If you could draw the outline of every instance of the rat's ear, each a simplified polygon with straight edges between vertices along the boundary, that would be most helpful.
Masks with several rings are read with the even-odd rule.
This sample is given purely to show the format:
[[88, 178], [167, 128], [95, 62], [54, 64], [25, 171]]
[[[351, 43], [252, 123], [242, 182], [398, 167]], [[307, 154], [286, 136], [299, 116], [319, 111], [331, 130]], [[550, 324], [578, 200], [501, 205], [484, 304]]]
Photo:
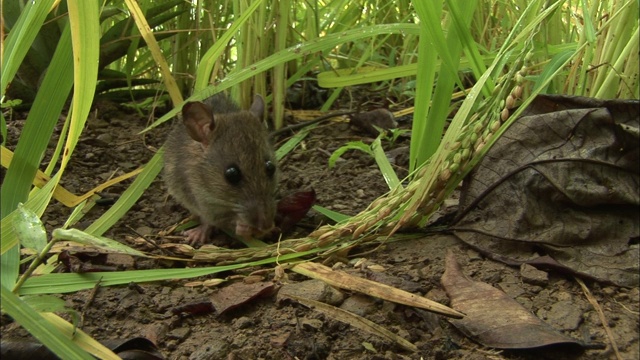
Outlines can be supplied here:
[[262, 121], [264, 117], [264, 112], [265, 104], [263, 99], [261, 95], [256, 94], [254, 97], [254, 100], [249, 110], [251, 113], [257, 117]]
[[182, 112], [183, 122], [190, 137], [206, 146], [208, 145], [208, 134], [213, 130], [214, 122], [213, 113], [211, 107], [201, 102], [188, 102], [183, 105]]

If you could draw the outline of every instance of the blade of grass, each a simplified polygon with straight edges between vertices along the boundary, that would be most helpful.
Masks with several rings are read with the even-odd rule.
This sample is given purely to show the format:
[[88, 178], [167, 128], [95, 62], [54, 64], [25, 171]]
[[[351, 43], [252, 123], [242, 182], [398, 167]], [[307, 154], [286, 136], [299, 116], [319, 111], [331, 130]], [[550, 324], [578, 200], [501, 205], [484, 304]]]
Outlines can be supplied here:
[[227, 46], [229, 42], [236, 34], [239, 29], [250, 17], [261, 4], [264, 0], [251, 1], [251, 4], [241, 16], [233, 22], [229, 28], [206, 52], [203, 56], [196, 72], [196, 77], [194, 87], [194, 91], [202, 90], [209, 85], [213, 69], [216, 62]]
[[316, 124], [304, 128], [292, 137], [275, 151], [276, 158], [279, 162], [281, 160], [297, 146], [309, 133], [313, 129], [318, 125]]
[[169, 269], [136, 270], [117, 272], [96, 272], [79, 274], [75, 273], [53, 273], [29, 278], [20, 289], [19, 295], [54, 294], [73, 292], [93, 288], [98, 282], [102, 286], [110, 286], [126, 284], [133, 282], [147, 282], [167, 280], [185, 279], [202, 276], [249, 267], [270, 264], [277, 262], [284, 262], [320, 252], [327, 249], [313, 249], [306, 251], [282, 255], [277, 257], [271, 257], [260, 260], [229, 265], [197, 268]]
[[97, 80], [99, 57], [100, 30], [99, 25], [99, 13], [98, 0], [67, 0], [72, 41], [74, 78], [73, 97], [70, 126], [66, 144], [63, 154], [60, 172], [64, 171], [81, 135], [93, 102]]
[[[446, 62], [451, 61], [449, 64], [450, 68], [445, 67], [445, 71], [439, 72], [431, 104], [429, 108], [426, 120], [427, 124], [423, 134], [412, 132], [413, 140], [422, 145], [418, 147], [418, 154], [409, 157], [416, 159], [418, 167], [420, 165], [433, 155], [438, 147], [449, 112], [449, 105], [451, 101], [454, 85], [458, 82], [460, 89], [464, 88], [460, 83], [460, 79], [457, 72], [462, 46], [457, 31], [455, 31], [455, 21], [452, 21], [447, 29], [446, 42], [446, 47], [440, 50], [445, 52], [445, 54], [438, 52], [438, 56]], [[474, 2], [465, 5], [465, 9], [475, 9]], [[473, 12], [467, 13], [467, 17], [469, 21]], [[460, 26], [466, 26], [466, 23]]]
[[[274, 66], [271, 80], [272, 84], [272, 92], [273, 100], [272, 104], [275, 130], [281, 128], [283, 124], [284, 107], [286, 91], [286, 63], [281, 63]], [[274, 47], [275, 51], [283, 51], [286, 47], [287, 39], [287, 35], [289, 31], [289, 20], [290, 0], [279, 0], [276, 17], [277, 22], [276, 27], [275, 42]]]
[[[91, 337], [80, 329], [53, 313], [41, 313], [41, 316], [51, 323], [56, 328], [58, 332], [70, 338], [73, 338], [74, 343], [87, 352], [103, 360], [111, 359], [115, 360], [122, 359], [112, 351]], [[65, 358], [70, 358], [66, 355], [65, 353]]]
[[400, 181], [392, 167], [382, 147], [381, 140], [381, 136], [378, 136], [371, 145], [371, 149], [373, 153], [374, 158], [382, 174], [384, 179], [388, 186], [390, 190], [392, 190], [401, 185]]
[[337, 223], [348, 220], [351, 216], [330, 210], [324, 207], [318, 205], [314, 205], [313, 208], [316, 211], [327, 217]]
[[90, 234], [100, 236], [118, 221], [132, 207], [161, 171], [163, 165], [162, 158], [164, 151], [164, 147], [161, 147], [148, 163], [145, 165], [143, 170], [135, 180], [123, 193], [113, 206], [88, 227], [84, 230]]
[[[49, 68], [45, 75], [40, 88], [36, 96], [32, 109], [29, 113], [16, 148], [11, 166], [7, 171], [0, 192], [0, 211], [2, 219], [2, 233], [6, 232], [5, 219], [8, 214], [15, 210], [19, 202], [26, 202], [33, 179], [37, 171], [41, 157], [45, 150], [73, 82], [73, 70], [70, 27], [66, 26], [57, 46]], [[17, 244], [17, 240], [13, 236], [0, 239], [4, 251], [1, 260], [1, 272], [0, 277], [4, 285], [12, 288], [18, 276], [19, 258], [19, 250], [18, 246], [8, 247], [5, 243]], [[48, 204], [51, 194], [45, 194], [44, 199]], [[42, 213], [33, 209], [37, 214]]]
[[174, 105], [181, 104], [183, 99], [173, 76], [168, 65], [143, 13], [138, 4], [133, 0], [124, 0], [137, 26], [140, 33], [144, 39], [156, 63], [160, 68], [165, 86], [165, 88], [168, 92]]
[[[318, 76], [318, 83], [320, 87], [328, 88], [360, 85], [412, 76], [416, 76], [419, 67], [419, 62], [410, 64], [390, 67], [386, 68], [380, 67], [365, 66], [357, 69], [353, 68], [338, 69], [322, 72]], [[466, 57], [462, 58], [458, 68], [462, 69], [470, 67], [484, 69], [479, 73], [478, 77], [482, 75], [488, 65], [490, 65], [495, 57], [495, 53], [486, 55], [480, 55], [479, 59], [471, 61]], [[549, 46], [548, 53], [552, 56], [571, 49], [575, 49], [575, 44], [562, 44], [558, 46]], [[441, 60], [437, 59], [433, 69], [434, 73], [439, 73], [441, 69]], [[543, 50], [539, 50], [533, 53], [537, 56], [541, 56]], [[516, 58], [515, 54], [509, 57], [510, 61]], [[477, 65], [478, 61], [481, 65]], [[515, 50], [519, 49], [516, 46]]]
[[[66, 189], [58, 184], [54, 190], [53, 197], [68, 207], [74, 207], [97, 193], [102, 191], [109, 187], [135, 176], [142, 172], [142, 168], [140, 168], [109, 180], [97, 186], [84, 194], [78, 196], [70, 192]], [[14, 155], [11, 151], [3, 146], [0, 146], [1, 165], [7, 168], [9, 167]], [[51, 177], [47, 176], [44, 172], [37, 170], [33, 183], [36, 187], [41, 188], [51, 181]]]
[[3, 310], [49, 349], [61, 358], [85, 359], [90, 360], [94, 358], [84, 351], [43, 317], [6, 288], [4, 284], [0, 286], [1, 292]]
[[381, 337], [390, 342], [394, 342], [408, 351], [417, 352], [418, 348], [412, 343], [398, 335], [375, 323], [365, 318], [358, 315], [337, 307], [317, 301], [290, 294], [287, 296], [306, 306], [324, 314], [334, 320], [340, 321], [350, 325], [353, 327]]
[[[427, 13], [429, 11], [425, 2], [419, 1], [413, 1], [417, 13], [420, 18], [420, 24], [418, 50], [418, 59], [416, 79], [416, 88], [415, 97], [421, 105], [416, 107], [414, 113], [414, 119], [411, 132], [417, 135], [416, 141], [410, 141], [410, 158], [409, 171], [413, 172], [418, 165], [423, 163], [429, 158], [425, 155], [421, 155], [422, 142], [427, 141], [439, 141], [440, 134], [434, 134], [426, 135], [427, 123], [427, 117], [432, 100], [432, 91], [435, 81], [437, 61], [437, 52], [433, 51], [429, 37], [427, 26], [422, 24], [429, 21]], [[442, 7], [442, 0], [437, 0], [431, 5], [438, 10], [432, 16], [437, 19], [438, 23]], [[422, 138], [420, 142], [417, 139], [420, 135]]]
[[4, 42], [4, 47], [2, 66], [0, 81], [0, 99], [4, 100], [4, 95], [8, 85], [15, 75], [38, 33], [53, 5], [56, 0], [34, 1], [27, 2], [16, 23], [10, 30]]

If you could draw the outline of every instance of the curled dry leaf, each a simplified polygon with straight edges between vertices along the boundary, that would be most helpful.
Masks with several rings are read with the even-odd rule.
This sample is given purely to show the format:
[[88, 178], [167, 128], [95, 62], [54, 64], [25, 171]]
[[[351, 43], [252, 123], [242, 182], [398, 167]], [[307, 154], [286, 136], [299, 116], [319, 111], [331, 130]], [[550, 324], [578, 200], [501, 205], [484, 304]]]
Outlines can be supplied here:
[[316, 198], [316, 194], [313, 189], [308, 191], [300, 191], [283, 198], [278, 202], [277, 207], [275, 223], [278, 228], [284, 233], [292, 229], [307, 213], [311, 207], [315, 204]]
[[490, 257], [512, 265], [526, 263], [558, 269], [597, 280], [625, 286], [636, 286], [640, 280], [638, 269], [639, 258], [638, 241], [640, 234], [640, 144], [638, 133], [640, 118], [638, 101], [604, 101], [586, 98], [555, 96], [538, 96], [522, 116], [502, 136], [465, 181], [460, 202], [460, 213], [452, 228], [462, 240]]
[[503, 292], [486, 283], [474, 281], [464, 275], [452, 252], [450, 251], [446, 255], [445, 271], [441, 279], [443, 285], [451, 301], [451, 306], [456, 310], [467, 314], [463, 319], [450, 319], [449, 321], [465, 335], [485, 346], [503, 349], [521, 349], [536, 348], [552, 345], [565, 345], [577, 347], [583, 344], [558, 332], [550, 326], [534, 316], [526, 309]]

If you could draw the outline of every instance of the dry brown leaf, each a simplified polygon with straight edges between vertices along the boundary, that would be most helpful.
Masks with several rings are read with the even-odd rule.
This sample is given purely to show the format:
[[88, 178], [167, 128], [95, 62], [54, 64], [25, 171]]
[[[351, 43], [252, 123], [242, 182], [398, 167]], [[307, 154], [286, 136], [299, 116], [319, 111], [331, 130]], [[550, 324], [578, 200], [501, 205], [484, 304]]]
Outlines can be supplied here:
[[[640, 279], [638, 271], [638, 240], [640, 236], [640, 142], [638, 134], [640, 119], [639, 101], [604, 101], [586, 98], [554, 96], [539, 96], [521, 117], [501, 137], [465, 182], [460, 203], [460, 214], [453, 228], [461, 239], [490, 257], [514, 265], [528, 262], [538, 266], [544, 265], [602, 281], [627, 286], [637, 286]], [[546, 255], [550, 258], [542, 262], [535, 260]]]
[[441, 280], [446, 291], [451, 300], [452, 307], [466, 314], [465, 318], [460, 320], [449, 320], [452, 324], [468, 337], [488, 347], [504, 349], [518, 349], [537, 348], [552, 345], [563, 345], [578, 346], [583, 345], [575, 340], [560, 333], [533, 315], [533, 314], [503, 292], [486, 283], [474, 281], [464, 275], [452, 252], [450, 251], [446, 255], [445, 271]]
[[275, 285], [271, 282], [251, 283], [235, 282], [227, 286], [222, 288], [217, 292], [213, 294], [210, 298], [219, 315], [223, 313], [236, 308], [256, 298], [270, 295], [276, 290]]

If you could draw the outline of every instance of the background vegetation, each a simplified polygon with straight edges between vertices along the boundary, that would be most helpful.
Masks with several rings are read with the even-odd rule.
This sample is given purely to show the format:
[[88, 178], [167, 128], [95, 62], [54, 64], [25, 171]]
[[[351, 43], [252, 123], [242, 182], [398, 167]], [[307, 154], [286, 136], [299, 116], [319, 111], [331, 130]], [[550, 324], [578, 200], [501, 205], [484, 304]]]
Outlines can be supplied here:
[[[58, 186], [96, 98], [105, 98], [128, 103], [133, 110], [144, 111], [167, 101], [172, 109], [152, 126], [168, 120], [179, 111], [183, 99], [199, 100], [226, 89], [246, 107], [254, 92], [266, 95], [273, 108], [274, 127], [281, 127], [287, 88], [300, 79], [312, 78], [329, 91], [322, 109], [329, 110], [335, 100], [358, 84], [384, 91], [393, 109], [415, 106], [411, 148], [411, 181], [407, 187], [398, 184], [361, 214], [333, 226], [321, 228], [304, 239], [294, 239], [287, 244], [301, 256], [342, 242], [347, 247], [393, 232], [406, 225], [423, 223], [511, 122], [534, 95], [542, 92], [581, 95], [602, 98], [638, 98], [638, 2], [633, 0], [481, 1], [391, 1], [341, 0], [313, 1], [279, 0], [275, 1], [93, 0], [2, 1], [1, 101], [2, 165], [6, 168], [1, 191], [2, 309], [58, 354], [74, 354], [79, 358], [89, 358], [82, 348], [104, 359], [113, 355], [86, 336], [67, 337], [74, 329], [52, 312], [61, 310], [54, 297], [46, 298], [49, 305], [42, 308], [42, 296], [93, 287], [100, 277], [104, 285], [196, 276], [228, 269], [221, 267], [87, 275], [54, 273], [55, 257], [42, 264], [53, 241], [68, 239], [125, 252], [132, 251], [100, 237], [134, 204], [161, 169], [162, 150], [139, 170], [114, 181], [137, 176], [117, 203], [83, 232], [70, 230], [97, 198], [95, 191], [83, 196], [67, 194]], [[75, 210], [61, 231], [47, 235], [37, 221], [54, 197]], [[31, 109], [17, 144], [5, 144], [7, 129], [12, 123], [12, 110], [27, 107]], [[53, 145], [54, 158], [44, 170], [41, 162], [61, 113], [68, 113], [59, 143]], [[273, 248], [247, 249], [242, 255], [252, 254], [268, 263], [274, 261]], [[453, 109], [458, 109], [443, 136], [443, 129]], [[21, 259], [20, 246], [35, 254]], [[21, 263], [33, 265], [21, 274]], [[475, 79], [472, 89], [464, 79]], [[224, 253], [230, 259], [237, 253]]]

